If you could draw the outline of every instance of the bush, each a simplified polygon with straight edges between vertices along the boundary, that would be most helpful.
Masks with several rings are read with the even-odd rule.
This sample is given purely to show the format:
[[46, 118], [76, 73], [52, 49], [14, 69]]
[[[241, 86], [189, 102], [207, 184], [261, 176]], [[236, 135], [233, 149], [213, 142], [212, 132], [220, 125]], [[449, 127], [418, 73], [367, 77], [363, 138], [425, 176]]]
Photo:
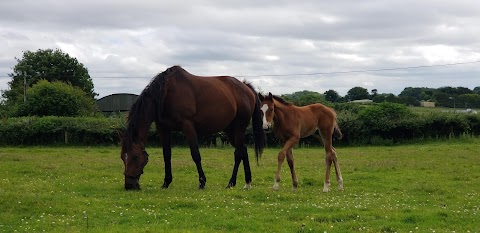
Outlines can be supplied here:
[[45, 80], [41, 80], [27, 91], [27, 102], [21, 105], [17, 112], [17, 116], [92, 116], [96, 109], [96, 104], [94, 99], [90, 97], [81, 89], [62, 82], [49, 82]]
[[[480, 114], [441, 113], [416, 115], [398, 106], [381, 105], [368, 107], [358, 114], [350, 111], [343, 110], [338, 112], [338, 122], [344, 137], [339, 141], [335, 141], [334, 145], [360, 145], [371, 144], [390, 145], [406, 141], [429, 139], [448, 139], [453, 137], [480, 136]], [[4, 118], [0, 119], [0, 145], [52, 145], [59, 144], [82, 145], [120, 145], [119, 134], [124, 131], [126, 126], [124, 118], [116, 117], [107, 118], [81, 117], [64, 117], [48, 116], [46, 117], [30, 117]], [[199, 145], [208, 147], [218, 145], [222, 146], [229, 143], [223, 132], [205, 137], [199, 138]], [[175, 131], [172, 135], [172, 145], [186, 146], [186, 142], [182, 133]], [[308, 137], [300, 140], [299, 146], [321, 146], [320, 142], [315, 137]], [[160, 145], [153, 124], [148, 132], [148, 145]], [[267, 133], [268, 147], [275, 147], [279, 145], [278, 139], [271, 133]], [[246, 144], [253, 145], [253, 137], [251, 128], [247, 128]]]

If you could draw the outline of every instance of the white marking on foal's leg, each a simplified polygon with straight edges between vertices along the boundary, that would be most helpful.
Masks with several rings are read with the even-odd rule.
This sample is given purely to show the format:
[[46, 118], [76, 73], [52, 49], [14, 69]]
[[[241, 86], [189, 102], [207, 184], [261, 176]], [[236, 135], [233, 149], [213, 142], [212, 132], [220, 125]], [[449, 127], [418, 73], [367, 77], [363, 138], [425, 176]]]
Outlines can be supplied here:
[[323, 192], [329, 192], [330, 187], [330, 183], [328, 182], [324, 182], [324, 187]]
[[276, 180], [274, 181], [273, 190], [277, 191], [279, 188], [279, 182], [277, 182]]
[[341, 177], [338, 181], [338, 189], [339, 191], [343, 191], [344, 189], [343, 184], [343, 180]]
[[244, 187], [245, 190], [247, 190], [251, 189], [251, 183], [246, 183]]

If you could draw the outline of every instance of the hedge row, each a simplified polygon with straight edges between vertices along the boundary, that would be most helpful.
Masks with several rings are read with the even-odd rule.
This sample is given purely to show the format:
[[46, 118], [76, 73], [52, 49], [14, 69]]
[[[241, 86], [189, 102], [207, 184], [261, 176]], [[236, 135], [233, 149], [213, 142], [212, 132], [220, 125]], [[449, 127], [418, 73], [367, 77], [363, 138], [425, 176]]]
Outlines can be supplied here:
[[[393, 119], [382, 119], [378, 117], [367, 117], [363, 114], [350, 111], [338, 111], [338, 121], [344, 137], [334, 142], [337, 145], [341, 144], [346, 145], [388, 144], [414, 140], [458, 137], [462, 135], [480, 136], [480, 114], [461, 114], [449, 113], [422, 115], [410, 115]], [[60, 144], [83, 145], [119, 145], [119, 135], [125, 128], [124, 119], [120, 117], [104, 118], [46, 117], [22, 117], [20, 118], [8, 118], [0, 120], [0, 145], [53, 145]], [[198, 140], [202, 146], [221, 146], [227, 144], [227, 138], [221, 133], [201, 138]], [[300, 146], [315, 146], [322, 145], [313, 137], [307, 137], [300, 142]], [[186, 145], [182, 133], [174, 133], [172, 141], [174, 145]], [[149, 144], [159, 145], [155, 132], [154, 126], [152, 126], [148, 136]], [[268, 146], [278, 146], [278, 141], [272, 133], [267, 133]], [[251, 145], [253, 141], [251, 129], [247, 133], [247, 142]]]

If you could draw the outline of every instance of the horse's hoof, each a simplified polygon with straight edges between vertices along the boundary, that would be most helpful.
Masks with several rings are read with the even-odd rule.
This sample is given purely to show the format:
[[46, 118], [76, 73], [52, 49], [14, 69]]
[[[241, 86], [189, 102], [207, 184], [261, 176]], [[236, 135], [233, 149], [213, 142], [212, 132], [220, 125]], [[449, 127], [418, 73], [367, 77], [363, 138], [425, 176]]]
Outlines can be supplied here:
[[169, 185], [169, 184], [165, 182], [162, 186], [161, 188], [164, 189], [168, 189]]
[[329, 192], [330, 190], [330, 183], [324, 182], [324, 185], [323, 192]]
[[245, 190], [247, 190], [251, 189], [251, 183], [249, 183], [245, 184], [246, 185], [242, 188]]
[[276, 182], [273, 186], [273, 190], [276, 191], [280, 190], [279, 189], [279, 184], [277, 183]]
[[343, 184], [343, 180], [340, 180], [338, 185], [338, 189], [339, 191], [343, 191], [344, 189]]

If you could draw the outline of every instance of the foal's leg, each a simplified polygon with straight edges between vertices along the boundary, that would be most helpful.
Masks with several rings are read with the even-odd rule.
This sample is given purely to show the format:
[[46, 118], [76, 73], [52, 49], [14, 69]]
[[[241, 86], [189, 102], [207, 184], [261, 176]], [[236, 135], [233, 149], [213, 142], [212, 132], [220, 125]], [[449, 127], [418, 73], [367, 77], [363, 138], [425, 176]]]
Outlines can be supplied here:
[[[280, 177], [281, 175], [281, 167], [285, 158], [287, 155], [288, 151], [292, 149], [295, 144], [298, 143], [299, 139], [299, 137], [292, 137], [288, 139], [284, 144], [281, 151], [279, 153], [277, 158], [278, 164], [277, 170], [275, 178], [275, 182], [273, 186], [274, 191], [279, 189], [279, 183], [281, 179]], [[292, 166], [291, 169], [293, 168]]]
[[336, 152], [333, 146], [331, 146], [328, 150], [326, 147], [326, 156], [325, 160], [327, 165], [326, 172], [324, 187], [323, 191], [326, 192], [330, 191], [329, 190], [330, 184], [330, 176], [331, 164], [333, 163], [335, 168], [336, 176], [338, 184], [338, 190], [341, 191], [343, 190], [343, 180], [338, 162], [337, 155], [336, 157]]
[[336, 176], [338, 184], [338, 189], [339, 191], [343, 191], [343, 179], [341, 174], [340, 167], [338, 161], [338, 159], [336, 155], [336, 151], [334, 147], [332, 145], [332, 149], [334, 158], [333, 162], [335, 167], [336, 172]]
[[291, 147], [287, 152], [287, 161], [291, 172], [292, 178], [292, 191], [296, 191], [296, 190], [298, 186], [298, 181], [296, 173], [294, 166], [293, 150]]
[[331, 135], [326, 137], [325, 138], [325, 149], [326, 155], [325, 159], [326, 165], [326, 170], [323, 193], [324, 192], [328, 192], [330, 188], [330, 182], [331, 164], [333, 163], [335, 167], [337, 180], [338, 184], [338, 190], [342, 191], [343, 189], [343, 180], [338, 162], [335, 149], [332, 145], [332, 139]]
[[199, 189], [204, 189], [205, 187], [206, 179], [201, 163], [201, 158], [198, 146], [198, 141], [196, 131], [192, 123], [188, 121], [183, 123], [183, 132], [185, 135], [190, 146], [191, 156], [196, 165], [197, 170], [199, 177]]

